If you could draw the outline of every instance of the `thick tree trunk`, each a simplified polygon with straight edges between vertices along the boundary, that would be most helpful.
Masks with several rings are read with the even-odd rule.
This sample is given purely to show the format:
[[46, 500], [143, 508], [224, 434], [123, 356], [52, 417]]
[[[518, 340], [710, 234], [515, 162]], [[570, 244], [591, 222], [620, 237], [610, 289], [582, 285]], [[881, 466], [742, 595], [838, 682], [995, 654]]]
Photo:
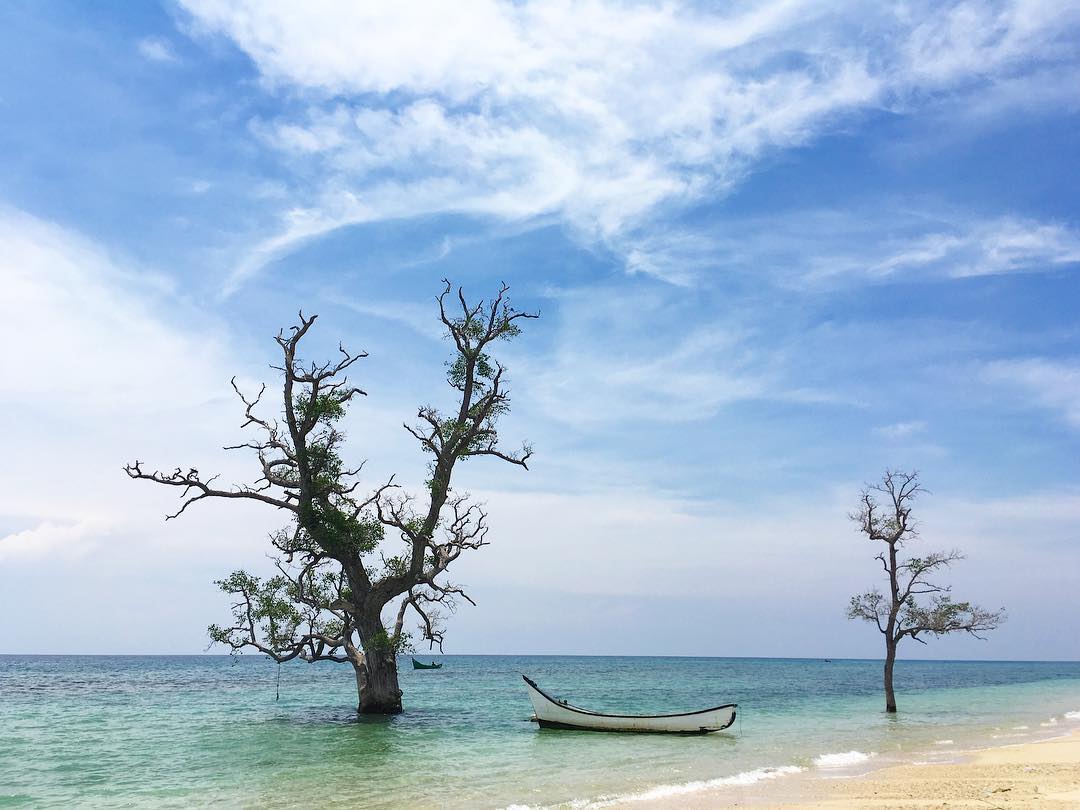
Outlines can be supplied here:
[[354, 662], [359, 701], [358, 712], [362, 714], [396, 714], [402, 712], [401, 691], [399, 687], [396, 659], [392, 653], [377, 651], [371, 653], [365, 652], [362, 662], [358, 665]]
[[350, 656], [355, 670], [358, 694], [358, 714], [397, 714], [403, 711], [401, 699], [403, 693], [399, 687], [396, 656], [392, 651], [380, 648], [378, 643], [379, 639], [387, 639], [380, 620], [374, 620], [361, 629], [364, 646], [363, 654]]
[[886, 706], [886, 713], [896, 713], [896, 703], [893, 684], [894, 667], [896, 658], [896, 642], [887, 639], [887, 651], [884, 668], [884, 686]]

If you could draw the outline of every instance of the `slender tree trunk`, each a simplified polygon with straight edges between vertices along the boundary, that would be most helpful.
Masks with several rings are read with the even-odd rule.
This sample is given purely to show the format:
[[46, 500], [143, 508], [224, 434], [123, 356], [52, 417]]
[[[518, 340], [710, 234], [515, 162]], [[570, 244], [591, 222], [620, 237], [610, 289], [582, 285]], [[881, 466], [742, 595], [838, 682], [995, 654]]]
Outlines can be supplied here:
[[896, 714], [896, 704], [893, 683], [893, 675], [896, 656], [897, 639], [896, 632], [898, 615], [901, 605], [899, 589], [896, 537], [889, 544], [889, 556], [888, 571], [890, 580], [891, 602], [891, 609], [885, 632], [885, 636], [887, 652], [884, 668], [884, 687], [886, 703], [886, 714]]
[[896, 642], [890, 638], [886, 638], [887, 651], [884, 668], [884, 686], [886, 706], [886, 713], [897, 713], [893, 682], [894, 666], [896, 658]]
[[358, 693], [358, 714], [397, 714], [402, 712], [402, 692], [399, 686], [396, 656], [393, 652], [379, 647], [378, 640], [387, 638], [380, 620], [365, 622], [361, 630], [364, 646], [363, 654], [351, 655], [356, 677]]

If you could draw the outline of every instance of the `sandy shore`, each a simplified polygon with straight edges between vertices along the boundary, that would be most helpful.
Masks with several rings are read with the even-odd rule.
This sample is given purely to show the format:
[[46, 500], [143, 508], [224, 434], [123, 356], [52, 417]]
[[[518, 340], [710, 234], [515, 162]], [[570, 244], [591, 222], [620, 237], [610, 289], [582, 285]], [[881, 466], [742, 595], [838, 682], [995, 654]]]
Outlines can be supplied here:
[[851, 810], [856, 807], [871, 810], [911, 810], [915, 808], [1041, 808], [1048, 810], [1080, 809], [1080, 731], [1064, 738], [984, 750], [966, 756], [959, 762], [892, 766], [850, 779], [823, 779], [811, 772], [743, 789], [723, 789], [678, 797], [678, 801], [647, 803], [655, 807], [706, 808], [733, 807], [778, 808], [818, 808], [822, 810]]
[[818, 787], [820, 794], [796, 805], [814, 808], [972, 808], [1080, 808], [1080, 733], [1066, 738], [981, 751], [966, 761], [946, 764], [896, 766], [877, 771], [861, 778], [833, 781], [822, 784], [823, 779], [806, 783]]

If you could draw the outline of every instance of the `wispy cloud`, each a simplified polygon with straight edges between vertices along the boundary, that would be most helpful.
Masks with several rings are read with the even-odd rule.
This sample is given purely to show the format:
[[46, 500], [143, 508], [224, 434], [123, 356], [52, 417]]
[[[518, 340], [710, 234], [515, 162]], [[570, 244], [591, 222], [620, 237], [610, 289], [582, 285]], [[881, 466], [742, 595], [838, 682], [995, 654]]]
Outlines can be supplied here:
[[355, 313], [401, 324], [416, 333], [432, 340], [442, 340], [445, 334], [442, 324], [432, 314], [432, 306], [422, 305], [413, 301], [359, 300], [336, 290], [325, 292], [323, 297], [337, 305], [345, 307]]
[[1062, 224], [1034, 222], [1013, 217], [970, 224], [916, 238], [868, 268], [870, 275], [891, 275], [909, 270], [918, 272], [927, 269], [953, 277], [963, 277], [1051, 269], [1055, 267], [1080, 263], [1080, 233]]
[[401, 267], [412, 267], [437, 263], [448, 257], [454, 249], [455, 245], [455, 240], [448, 236], [444, 236], [439, 243], [438, 247], [434, 252], [403, 263]]
[[174, 62], [178, 60], [168, 41], [160, 38], [152, 37], [147, 37], [138, 41], [137, 46], [138, 52], [146, 59], [153, 62], [164, 63]]
[[880, 435], [891, 440], [904, 440], [923, 433], [926, 427], [925, 422], [916, 420], [917, 421], [905, 421], [879, 427], [875, 431]]
[[1073, 427], [1080, 428], [1080, 363], [1054, 359], [1034, 358], [990, 362], [984, 368], [984, 378], [991, 383], [1002, 384], [1027, 397], [1028, 401], [1039, 407], [1058, 412]]
[[824, 286], [839, 283], [957, 278], [1015, 273], [1047, 272], [1080, 264], [1080, 231], [1068, 224], [1014, 216], [980, 217], [939, 210], [929, 203], [919, 212], [884, 200], [872, 214], [860, 209], [804, 210], [757, 218], [731, 217], [713, 227], [709, 233], [658, 229], [648, 236], [630, 238], [632, 267], [678, 282], [689, 278], [699, 282], [706, 273], [718, 271], [748, 274], [788, 286]]
[[553, 347], [544, 354], [514, 358], [515, 381], [532, 407], [539, 407], [549, 420], [594, 428], [630, 423], [677, 423], [709, 419], [726, 406], [745, 401], [836, 402], [841, 395], [797, 382], [788, 374], [786, 349], [773, 341], [762, 341], [760, 332], [747, 313], [729, 313], [704, 319], [674, 297], [662, 294], [664, 287], [654, 281], [628, 290], [607, 286], [548, 291], [557, 304], [558, 319]]
[[[340, 225], [376, 219], [452, 211], [492, 215], [512, 220], [555, 214], [583, 240], [604, 243], [625, 257], [630, 269], [684, 282], [684, 275], [632, 243], [631, 232], [685, 205], [726, 192], [764, 155], [806, 142], [850, 114], [883, 106], [903, 108], [940, 93], [978, 94], [989, 80], [1012, 78], [1051, 63], [1076, 63], [1062, 33], [1078, 22], [1073, 4], [1032, 0], [1003, 3], [906, 4], [894, 7], [853, 2], [827, 7], [795, 0], [772, 0], [738, 11], [714, 11], [683, 4], [631, 5], [596, 0], [584, 6], [567, 2], [430, 4], [393, 9], [327, 4], [302, 9], [290, 3], [185, 1], [199, 31], [225, 33], [253, 59], [271, 91], [301, 91], [299, 111], [255, 121], [257, 135], [280, 155], [302, 158], [314, 191], [278, 234], [256, 247], [229, 281], [229, 290], [295, 244]], [[318, 226], [297, 227], [297, 216]]]
[[230, 296], [248, 279], [266, 266], [294, 250], [301, 245], [348, 224], [357, 224], [373, 218], [371, 211], [351, 194], [342, 194], [333, 201], [327, 200], [326, 208], [291, 208], [283, 216], [283, 230], [259, 241], [250, 248], [227, 276], [220, 292], [222, 298]]
[[[0, 385], [0, 407], [18, 430], [10, 430], [5, 444], [8, 463], [19, 472], [0, 493], [0, 519], [8, 518], [27, 528], [0, 539], [0, 558], [21, 563], [83, 554], [118, 553], [118, 543], [140, 542], [144, 556], [153, 556], [163, 532], [162, 516], [173, 503], [175, 493], [136, 493], [120, 466], [136, 457], [160, 465], [206, 460], [206, 449], [219, 447], [236, 426], [236, 406], [226, 395], [229, 377], [246, 369], [224, 357], [225, 330], [170, 291], [142, 280], [137, 270], [95, 243], [70, 230], [16, 211], [0, 209], [0, 273], [6, 284], [0, 300], [0, 318], [20, 339], [20, 351], [10, 353]], [[193, 524], [170, 534], [193, 548], [211, 540], [200, 538]], [[215, 457], [212, 463], [227, 475], [237, 475], [238, 459]]]
[[131, 411], [162, 405], [163, 399], [177, 406], [197, 404], [220, 393], [220, 379], [212, 376], [221, 355], [221, 338], [190, 322], [191, 334], [168, 326], [162, 313], [170, 308], [162, 300], [173, 300], [168, 284], [162, 287], [146, 268], [133, 268], [112, 256], [106, 249], [71, 231], [16, 211], [0, 209], [0, 266], [5, 282], [5, 294], [0, 299], [0, 317], [32, 350], [12, 353], [8, 360], [4, 383], [0, 385], [0, 398], [7, 403], [23, 405], [47, 397], [57, 402], [77, 402], [83, 410], [107, 410], [122, 404]]
[[1077, 23], [1078, 13], [1074, 5], [1043, 0], [1021, 0], [1021, 2], [957, 2], [928, 7], [916, 4], [897, 9], [897, 17], [900, 22], [914, 23], [901, 48], [902, 64], [914, 77], [940, 85], [954, 82], [977, 81], [1000, 72], [1014, 70], [1034, 59], [1074, 59], [1075, 55], [1066, 33], [1070, 25]]
[[45, 558], [53, 561], [78, 559], [90, 553], [96, 545], [95, 536], [100, 536], [107, 527], [102, 525], [96, 525], [91, 521], [68, 524], [45, 521], [34, 527], [0, 537], [0, 563], [31, 562]]

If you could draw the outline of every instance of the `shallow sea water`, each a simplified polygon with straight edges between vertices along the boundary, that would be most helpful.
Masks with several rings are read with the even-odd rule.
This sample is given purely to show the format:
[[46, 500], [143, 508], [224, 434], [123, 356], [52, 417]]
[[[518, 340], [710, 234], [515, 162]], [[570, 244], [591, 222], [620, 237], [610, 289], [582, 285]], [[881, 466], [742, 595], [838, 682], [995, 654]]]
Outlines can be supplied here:
[[[1080, 728], [1080, 663], [902, 661], [896, 666], [900, 715], [891, 719], [881, 711], [880, 662], [771, 659], [595, 657], [441, 656], [442, 671], [400, 671], [407, 713], [393, 718], [356, 718], [352, 670], [338, 665], [293, 663], [280, 667], [280, 700], [275, 700], [279, 668], [256, 656], [128, 657], [0, 656], [0, 806], [175, 806], [506, 807], [511, 805], [601, 807], [620, 798], [676, 796], [709, 788], [721, 790], [802, 773], [840, 774], [893, 760], [932, 761], [976, 745], [1029, 741]], [[738, 701], [739, 717], [729, 733], [690, 737], [540, 731], [529, 719], [532, 710], [518, 673], [526, 673], [552, 694], [590, 708], [649, 713], [689, 710]]]

